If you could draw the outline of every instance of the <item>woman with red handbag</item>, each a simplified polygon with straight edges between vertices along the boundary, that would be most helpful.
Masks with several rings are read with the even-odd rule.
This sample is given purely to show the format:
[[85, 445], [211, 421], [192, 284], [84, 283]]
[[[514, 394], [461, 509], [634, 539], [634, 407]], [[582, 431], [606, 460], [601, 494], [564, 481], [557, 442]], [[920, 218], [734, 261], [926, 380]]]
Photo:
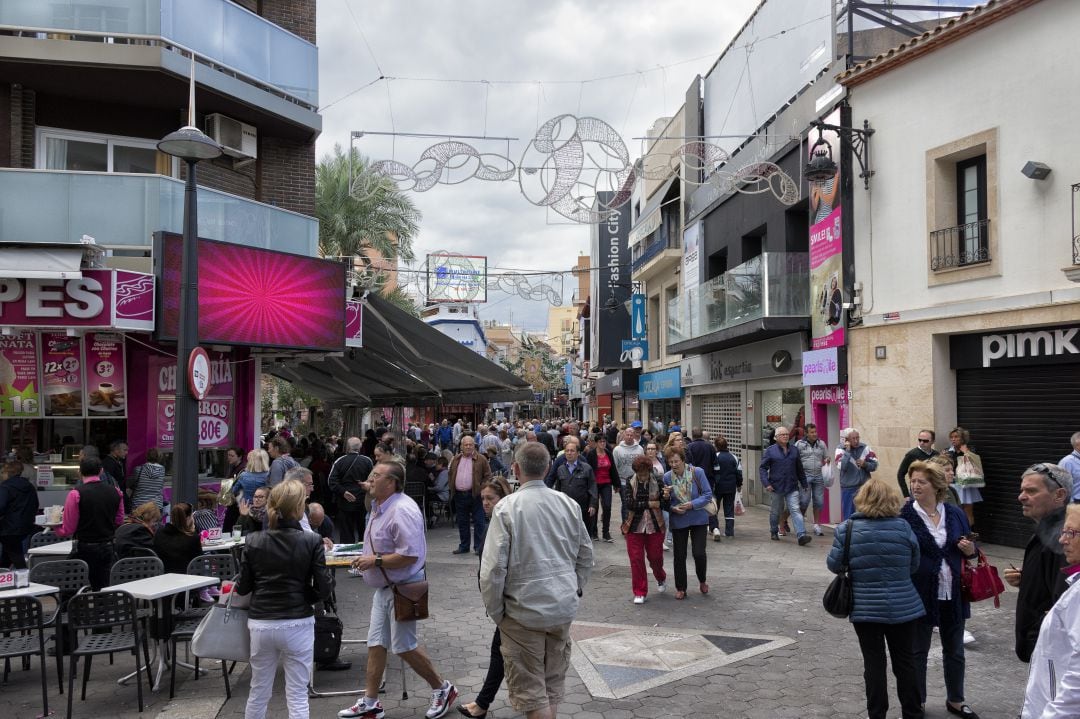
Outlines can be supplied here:
[[918, 626], [913, 640], [920, 697], [924, 705], [926, 696], [926, 669], [934, 628], [938, 626], [941, 639], [948, 712], [969, 719], [978, 719], [978, 715], [965, 703], [964, 692], [965, 659], [963, 638], [965, 621], [970, 617], [970, 604], [964, 597], [961, 585], [963, 561], [977, 555], [976, 545], [970, 538], [970, 528], [964, 511], [959, 507], [944, 502], [949, 488], [945, 475], [939, 466], [929, 462], [915, 462], [909, 467], [907, 479], [911, 497], [901, 511], [901, 515], [911, 526], [920, 546], [921, 557], [919, 569], [912, 578], [925, 606], [926, 614]]

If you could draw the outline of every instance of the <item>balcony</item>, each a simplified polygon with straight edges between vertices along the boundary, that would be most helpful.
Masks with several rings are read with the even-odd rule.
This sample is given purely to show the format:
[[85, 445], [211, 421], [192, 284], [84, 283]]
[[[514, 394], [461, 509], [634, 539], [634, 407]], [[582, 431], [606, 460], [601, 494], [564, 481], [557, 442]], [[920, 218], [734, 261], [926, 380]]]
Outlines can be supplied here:
[[[654, 273], [651, 263], [661, 257], [676, 261], [680, 258], [681, 243], [678, 232], [672, 232], [656, 231], [646, 240], [633, 247], [631, 257], [631, 272], [634, 280], [648, 281]], [[658, 268], [660, 263], [655, 263]], [[673, 250], [676, 252], [667, 252]]]
[[[797, 330], [808, 324], [809, 306], [809, 259], [807, 253], [764, 253], [701, 285], [690, 288], [668, 302], [667, 343], [671, 352], [683, 354], [714, 349], [741, 343], [748, 334], [779, 334]], [[741, 332], [739, 327], [756, 321], [760, 323]]]
[[[148, 248], [152, 243], [152, 233], [159, 230], [181, 233], [183, 229], [184, 182], [159, 175], [4, 169], [0, 170], [0, 241], [52, 243], [77, 241], [84, 234], [92, 236], [103, 246]], [[198, 193], [199, 237], [310, 256], [318, 254], [318, 221], [310, 217], [201, 186]]]
[[306, 106], [313, 110], [318, 107], [318, 54], [316, 46], [228, 0], [110, 0], [106, 3], [101, 0], [5, 0], [0, 5], [0, 30], [52, 40], [77, 40], [115, 45], [158, 45], [174, 54], [191, 53], [219, 72], [242, 80]]
[[990, 262], [989, 218], [961, 225], [930, 232], [931, 256], [931, 270], [938, 271], [956, 269]]

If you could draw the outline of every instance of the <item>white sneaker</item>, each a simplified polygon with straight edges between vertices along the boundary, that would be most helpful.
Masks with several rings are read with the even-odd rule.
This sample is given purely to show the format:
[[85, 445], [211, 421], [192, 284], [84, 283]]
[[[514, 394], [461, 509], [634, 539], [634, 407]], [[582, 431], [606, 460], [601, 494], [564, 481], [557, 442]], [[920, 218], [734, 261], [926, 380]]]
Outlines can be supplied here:
[[814, 524], [813, 530], [815, 535], [818, 536], [824, 536], [824, 532], [819, 524]]
[[664, 582], [657, 582], [657, 590], [659, 593], [663, 593], [667, 591], [668, 585]]
[[663, 544], [663, 550], [666, 551], [671, 551], [671, 546], [666, 540]]
[[429, 719], [441, 719], [449, 710], [458, 696], [458, 692], [455, 686], [448, 681], [444, 681], [443, 685], [440, 689], [432, 690], [432, 697], [430, 706], [425, 715]]
[[635, 596], [633, 599], [633, 603], [639, 605], [644, 604], [646, 600], [644, 596]]
[[716, 543], [722, 541], [722, 534], [719, 528], [714, 528], [712, 531], [713, 539]]
[[352, 718], [373, 719], [381, 719], [385, 716], [383, 708], [380, 702], [376, 701], [374, 705], [370, 707], [366, 705], [362, 696], [355, 704], [348, 708], [338, 712], [338, 716], [344, 719]]
[[964, 629], [964, 634], [963, 641], [964, 645], [972, 644], [977, 640], [972, 633]]

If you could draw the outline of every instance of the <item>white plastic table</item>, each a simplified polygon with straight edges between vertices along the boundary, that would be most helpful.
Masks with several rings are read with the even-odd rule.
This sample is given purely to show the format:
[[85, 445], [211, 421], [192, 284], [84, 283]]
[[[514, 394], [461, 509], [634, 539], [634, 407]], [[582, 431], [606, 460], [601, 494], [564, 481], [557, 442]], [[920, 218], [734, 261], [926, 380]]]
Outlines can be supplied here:
[[[137, 599], [157, 602], [158, 617], [165, 617], [167, 612], [171, 612], [171, 607], [167, 606], [164, 600], [181, 593], [219, 584], [219, 580], [215, 577], [170, 573], [136, 580], [103, 588], [103, 591], [125, 591]], [[154, 692], [159, 689], [162, 676], [168, 664], [167, 654], [168, 638], [159, 636], [156, 641], [157, 647], [157, 670], [153, 686]]]
[[58, 593], [59, 587], [36, 583], [30, 583], [27, 587], [23, 587], [0, 590], [0, 599], [23, 597], [35, 597]]
[[243, 536], [235, 540], [230, 537], [224, 541], [210, 543], [202, 542], [202, 553], [208, 553], [230, 551], [245, 546], [247, 538]]
[[67, 556], [71, 554], [73, 547], [73, 540], [68, 540], [29, 549], [28, 555], [33, 556]]

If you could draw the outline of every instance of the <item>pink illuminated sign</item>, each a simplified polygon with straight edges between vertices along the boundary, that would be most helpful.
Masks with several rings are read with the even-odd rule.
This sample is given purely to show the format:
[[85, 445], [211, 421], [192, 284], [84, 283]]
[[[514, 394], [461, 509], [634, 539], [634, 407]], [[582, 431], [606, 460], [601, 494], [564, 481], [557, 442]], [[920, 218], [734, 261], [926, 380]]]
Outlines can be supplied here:
[[[345, 333], [345, 266], [341, 263], [200, 238], [198, 242], [199, 342], [334, 351], [343, 350]], [[182, 237], [172, 233], [159, 233], [156, 253], [161, 273], [162, 299], [162, 321], [158, 331], [161, 338], [172, 339], [178, 335]]]

